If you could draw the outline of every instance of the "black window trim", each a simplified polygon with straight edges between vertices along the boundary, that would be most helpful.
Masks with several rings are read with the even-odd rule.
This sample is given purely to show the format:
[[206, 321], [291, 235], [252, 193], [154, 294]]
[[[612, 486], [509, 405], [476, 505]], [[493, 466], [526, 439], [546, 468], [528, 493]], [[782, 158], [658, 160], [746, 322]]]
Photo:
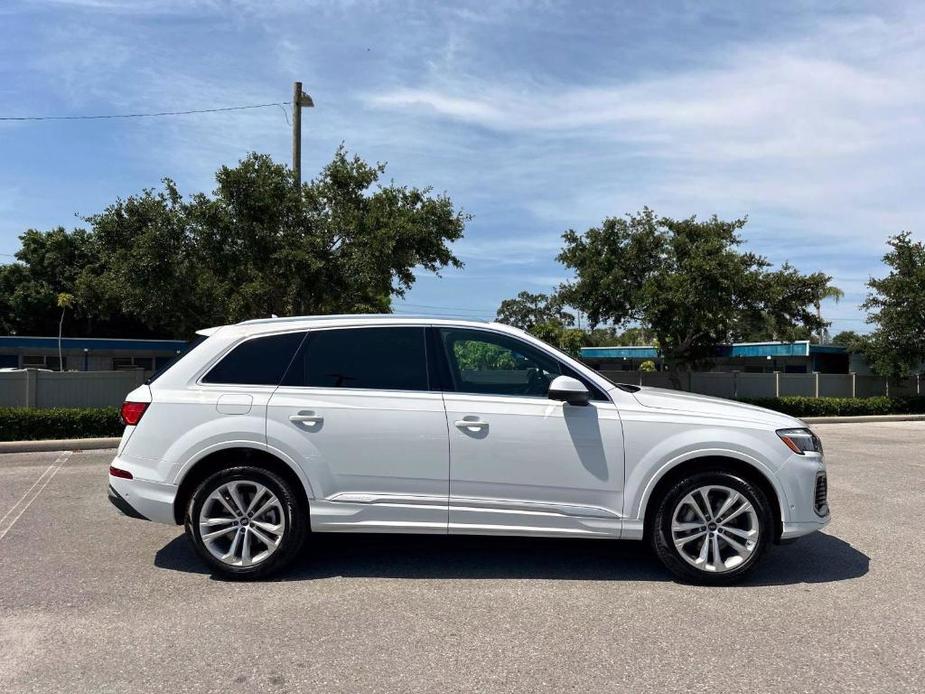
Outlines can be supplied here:
[[[438, 393], [443, 392], [435, 386], [440, 384], [434, 377], [434, 373], [431, 367], [431, 346], [428, 337], [428, 333], [431, 326], [418, 323], [405, 323], [395, 324], [335, 325], [308, 329], [306, 335], [283, 374], [277, 388], [282, 389], [304, 391], [319, 391], [345, 393], [405, 393], [409, 394]], [[425, 368], [428, 388], [424, 390], [412, 389], [366, 388], [358, 388], [323, 386], [293, 385], [285, 384], [289, 371], [293, 367], [295, 358], [301, 354], [302, 350], [310, 347], [312, 335], [322, 332], [365, 329], [370, 328], [417, 328], [424, 331]]]
[[445, 346], [439, 333], [441, 329], [454, 330], [464, 330], [500, 336], [515, 342], [520, 342], [542, 353], [557, 363], [562, 371], [562, 375], [570, 376], [582, 382], [590, 390], [592, 402], [601, 402], [612, 403], [611, 399], [603, 389], [544, 347], [534, 344], [508, 332], [479, 327], [469, 326], [441, 325], [430, 327], [435, 337], [434, 341], [438, 349], [432, 350], [438, 354], [434, 357], [441, 362], [438, 372], [442, 374], [441, 384], [445, 386], [444, 392], [481, 397], [524, 398], [547, 400], [548, 396], [517, 394], [487, 393], [472, 393], [458, 390], [452, 376], [448, 357]]

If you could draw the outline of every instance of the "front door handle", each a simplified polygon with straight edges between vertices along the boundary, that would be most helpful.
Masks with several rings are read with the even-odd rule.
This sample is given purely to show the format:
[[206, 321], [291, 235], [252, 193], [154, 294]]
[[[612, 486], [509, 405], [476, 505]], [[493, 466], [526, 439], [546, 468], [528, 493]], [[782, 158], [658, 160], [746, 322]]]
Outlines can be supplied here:
[[464, 429], [484, 429], [488, 427], [488, 422], [480, 419], [462, 419], [454, 422], [454, 424], [457, 428]]
[[301, 414], [290, 415], [289, 421], [296, 423], [319, 424], [323, 422], [323, 416], [307, 413]]

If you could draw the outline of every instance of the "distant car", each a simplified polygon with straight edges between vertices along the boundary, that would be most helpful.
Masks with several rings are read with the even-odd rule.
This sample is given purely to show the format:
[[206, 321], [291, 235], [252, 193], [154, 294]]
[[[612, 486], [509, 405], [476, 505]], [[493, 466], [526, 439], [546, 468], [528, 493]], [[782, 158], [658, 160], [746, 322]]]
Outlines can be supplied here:
[[26, 367], [22, 368], [18, 367], [4, 367], [0, 368], [0, 372], [20, 372], [30, 370], [45, 372], [52, 372], [52, 369], [31, 367]]
[[238, 578], [260, 578], [282, 568], [296, 556], [309, 532], [373, 532], [646, 539], [667, 567], [682, 579], [709, 584], [730, 583], [752, 570], [770, 543], [797, 538], [829, 523], [823, 450], [819, 439], [801, 421], [773, 411], [729, 401], [666, 390], [614, 384], [586, 366], [520, 330], [497, 324], [398, 316], [327, 316], [261, 320], [203, 330], [203, 340], [167, 369], [131, 393], [121, 409], [126, 428], [110, 471], [110, 498], [124, 513], [164, 523], [183, 524], [199, 555], [215, 572]]

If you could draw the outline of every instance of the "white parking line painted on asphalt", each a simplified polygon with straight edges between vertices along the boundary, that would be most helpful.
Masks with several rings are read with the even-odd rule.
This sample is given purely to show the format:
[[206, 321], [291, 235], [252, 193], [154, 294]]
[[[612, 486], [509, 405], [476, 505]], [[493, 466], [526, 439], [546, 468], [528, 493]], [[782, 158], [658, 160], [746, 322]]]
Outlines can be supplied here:
[[52, 463], [4, 516], [0, 520], [0, 540], [2, 540], [31, 504], [40, 494], [61, 467], [67, 462], [73, 451], [65, 451]]

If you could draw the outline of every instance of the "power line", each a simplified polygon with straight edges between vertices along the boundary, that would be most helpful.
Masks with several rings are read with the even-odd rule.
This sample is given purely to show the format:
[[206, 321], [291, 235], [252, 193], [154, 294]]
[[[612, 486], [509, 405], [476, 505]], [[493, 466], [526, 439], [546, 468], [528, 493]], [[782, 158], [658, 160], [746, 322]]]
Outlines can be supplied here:
[[38, 121], [61, 120], [90, 120], [113, 119], [141, 118], [184, 115], [235, 111], [256, 109], [289, 105], [289, 101], [259, 104], [179, 111], [169, 111], [144, 113], [86, 115], [60, 116], [0, 116], [0, 121]]

